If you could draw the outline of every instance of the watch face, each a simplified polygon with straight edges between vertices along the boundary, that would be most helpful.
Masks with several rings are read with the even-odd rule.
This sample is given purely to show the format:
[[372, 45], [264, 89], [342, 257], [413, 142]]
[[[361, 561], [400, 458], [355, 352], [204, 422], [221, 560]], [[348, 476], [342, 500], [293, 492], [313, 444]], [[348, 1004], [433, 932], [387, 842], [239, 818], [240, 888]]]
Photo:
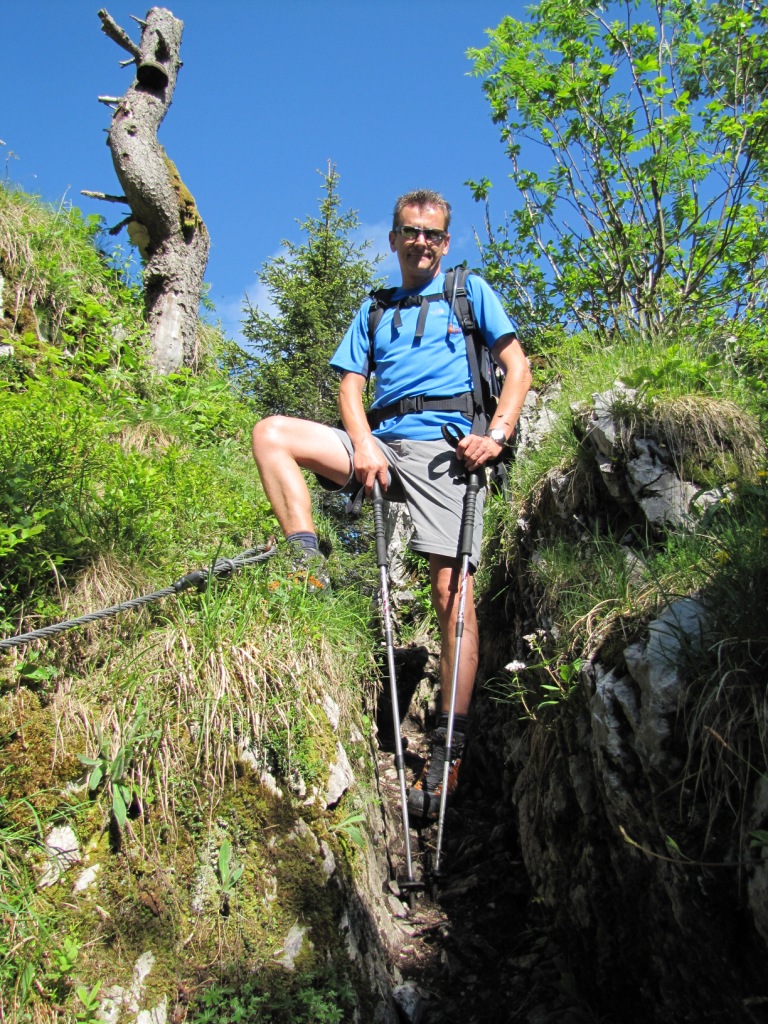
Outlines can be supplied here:
[[502, 429], [494, 428], [488, 431], [488, 436], [496, 443], [502, 445], [506, 443], [506, 434]]

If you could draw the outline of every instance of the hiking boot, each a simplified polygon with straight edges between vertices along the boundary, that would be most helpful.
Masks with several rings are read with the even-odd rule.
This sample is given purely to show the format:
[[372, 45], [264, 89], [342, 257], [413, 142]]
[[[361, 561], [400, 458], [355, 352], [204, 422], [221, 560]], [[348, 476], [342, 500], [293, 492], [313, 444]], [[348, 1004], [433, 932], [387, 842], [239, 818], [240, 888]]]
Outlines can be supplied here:
[[319, 550], [312, 551], [294, 543], [288, 546], [288, 553], [290, 564], [288, 578], [294, 582], [303, 584], [308, 591], [330, 593], [330, 580], [326, 568], [326, 559]]
[[[431, 754], [420, 775], [408, 794], [407, 803], [409, 813], [415, 820], [432, 821], [438, 817], [443, 784], [446, 751], [445, 742], [447, 732], [446, 728], [437, 728], [433, 734], [433, 742]], [[458, 784], [458, 778], [464, 744], [464, 734], [455, 732], [453, 736], [452, 755], [448, 778], [447, 803], [450, 803]]]

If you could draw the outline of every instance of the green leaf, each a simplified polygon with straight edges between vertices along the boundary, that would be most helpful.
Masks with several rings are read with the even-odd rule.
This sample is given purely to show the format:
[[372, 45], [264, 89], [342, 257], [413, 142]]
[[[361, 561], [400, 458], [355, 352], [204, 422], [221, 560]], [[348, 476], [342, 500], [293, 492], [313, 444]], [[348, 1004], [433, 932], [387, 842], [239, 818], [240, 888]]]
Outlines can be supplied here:
[[229, 839], [225, 838], [223, 841], [218, 854], [218, 862], [219, 878], [223, 881], [229, 877], [229, 867], [232, 851], [232, 847]]
[[131, 797], [130, 788], [117, 784], [113, 784], [112, 791], [112, 808], [116, 823], [121, 829], [127, 821], [127, 810]]
[[667, 835], [665, 838], [665, 842], [667, 847], [669, 851], [681, 858], [683, 858], [683, 855], [677, 843], [672, 837]]
[[93, 762], [94, 766], [93, 770], [90, 774], [88, 780], [88, 788], [92, 791], [96, 790], [100, 784], [104, 775], [104, 768], [103, 763], [100, 759]]
[[36, 972], [34, 965], [30, 963], [26, 965], [19, 978], [19, 991], [20, 1001], [22, 1005], [26, 1002]]

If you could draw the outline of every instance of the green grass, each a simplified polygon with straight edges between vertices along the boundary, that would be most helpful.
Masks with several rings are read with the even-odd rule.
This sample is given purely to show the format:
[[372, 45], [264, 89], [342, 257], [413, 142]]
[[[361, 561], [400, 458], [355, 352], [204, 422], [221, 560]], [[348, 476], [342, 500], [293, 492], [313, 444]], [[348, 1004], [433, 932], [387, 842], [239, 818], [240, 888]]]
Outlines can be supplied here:
[[[704, 590], [715, 595], [719, 635], [733, 656], [749, 661], [745, 638], [762, 636], [765, 629], [753, 620], [765, 611], [764, 601], [743, 602], [744, 593], [762, 593], [764, 581], [762, 528], [766, 454], [760, 392], [750, 387], [743, 372], [744, 347], [721, 339], [681, 338], [674, 344], [649, 344], [643, 337], [605, 347], [583, 336], [561, 339], [538, 358], [533, 386], [543, 390], [554, 426], [536, 449], [523, 451], [512, 467], [508, 495], [489, 501], [485, 536], [493, 540], [479, 578], [479, 591], [492, 601], [511, 577], [540, 609], [546, 626], [522, 652], [527, 668], [502, 675], [489, 683], [493, 695], [534, 709], [556, 703], [573, 691], [562, 678], [572, 679], [572, 666], [600, 652], [609, 659], [639, 635], [650, 620], [678, 597]], [[666, 449], [685, 478], [725, 496], [710, 511], [688, 526], [661, 532], [623, 515], [604, 496], [593, 457], [583, 443], [583, 410], [590, 410], [593, 394], [614, 389], [618, 380], [635, 391], [618, 396], [613, 409], [618, 428], [614, 462], [631, 457], [631, 438], [651, 436]], [[518, 525], [527, 519], [535, 541], [535, 557]], [[612, 507], [612, 520], [600, 511]]]
[[[370, 549], [370, 516], [350, 526], [334, 497], [318, 495], [318, 521], [333, 583], [332, 599], [308, 592], [279, 557], [193, 592], [0, 657], [0, 914], [12, 924], [0, 942], [0, 1009], [12, 1024], [91, 1019], [100, 986], [124, 983], [126, 966], [149, 944], [158, 951], [157, 988], [185, 988], [189, 1019], [339, 1021], [352, 1014], [333, 894], [315, 874], [316, 857], [297, 831], [293, 797], [312, 828], [351, 863], [357, 849], [357, 796], [330, 815], [311, 802], [340, 740], [361, 760], [364, 715], [374, 706], [378, 637], [370, 603], [379, 578]], [[488, 502], [486, 558], [477, 587], [487, 601], [508, 602], [510, 582], [547, 622], [523, 640], [525, 665], [498, 675], [493, 694], [536, 720], [562, 712], [573, 698], [583, 661], [620, 652], [677, 596], [704, 591], [717, 611], [712, 644], [691, 668], [690, 686], [702, 696], [691, 719], [691, 771], [719, 802], [738, 808], [738, 788], [765, 764], [766, 737], [761, 695], [766, 666], [765, 595], [768, 584], [767, 515], [762, 436], [761, 346], [755, 337], [724, 346], [715, 339], [679, 339], [677, 345], [651, 346], [642, 339], [605, 348], [580, 337], [558, 340], [537, 357], [536, 384], [546, 389], [557, 424], [541, 446], [515, 463], [508, 497]], [[209, 327], [201, 331], [202, 357], [197, 371], [154, 380], [143, 362], [146, 336], [139, 293], [98, 249], [98, 224], [0, 187], [0, 248], [6, 280], [19, 292], [18, 308], [0, 321], [0, 337], [14, 344], [15, 356], [0, 363], [0, 630], [6, 634], [91, 611], [165, 586], [185, 573], [257, 545], [278, 531], [248, 452], [253, 412], [221, 371], [230, 344]], [[578, 407], [621, 379], [638, 391], [616, 411], [627, 430], [660, 434], [680, 465], [704, 487], [721, 486], [722, 498], [693, 526], [661, 534], [616, 515], [589, 529], [571, 513], [574, 494], [601, 510], [600, 482], [583, 446]], [[73, 899], [68, 889], [35, 890], [44, 837], [61, 820], [74, 820], [89, 859], [107, 865], [92, 896]], [[291, 978], [275, 969], [274, 954], [297, 917], [311, 919], [319, 941]], [[400, 625], [405, 640], [434, 624], [423, 587]], [[535, 523], [536, 559], [518, 525], [523, 517]], [[201, 912], [189, 912], [190, 892], [207, 892]], [[276, 776], [282, 798], [262, 786], [261, 772]], [[327, 716], [328, 698], [339, 712], [337, 730]], [[423, 562], [410, 558], [408, 566], [423, 578]]]
[[[376, 680], [369, 603], [376, 568], [363, 540], [345, 536], [337, 514], [318, 515], [334, 584], [332, 600], [310, 593], [279, 557], [158, 603], [66, 634], [56, 642], [4, 652], [0, 658], [0, 911], [7, 925], [0, 948], [0, 1010], [12, 1024], [93, 1020], [102, 988], [125, 980], [125, 964], [149, 947], [158, 955], [158, 984], [199, 986], [200, 957], [235, 975], [238, 964], [269, 966], [276, 934], [287, 933], [298, 909], [326, 939], [293, 980], [267, 970], [240, 990], [252, 1018], [262, 1005], [265, 1019], [340, 1021], [339, 996], [349, 985], [342, 971], [326, 977], [326, 953], [338, 939], [334, 891], [323, 889], [320, 864], [296, 843], [292, 792], [321, 790], [338, 741], [354, 745], [361, 714], [372, 705]], [[249, 454], [253, 412], [220, 369], [230, 344], [210, 327], [201, 327], [199, 366], [160, 380], [145, 365], [146, 332], [140, 295], [122, 270], [97, 250], [99, 223], [67, 208], [49, 208], [21, 192], [0, 186], [0, 253], [6, 285], [19, 299], [0, 321], [0, 339], [13, 345], [15, 355], [0, 362], [0, 633], [6, 635], [108, 606], [165, 587], [185, 573], [256, 546], [278, 531]], [[46, 834], [64, 819], [75, 823], [85, 862], [105, 865], [92, 896], [72, 897], [70, 881], [41, 892], [36, 888]], [[185, 902], [200, 881], [199, 851], [212, 851], [213, 897], [195, 923], [191, 948], [182, 943], [190, 928]], [[343, 860], [345, 833], [332, 831], [319, 804], [306, 814]], [[156, 919], [141, 902], [155, 887], [167, 905]], [[217, 996], [222, 1019], [238, 1019], [238, 1002]], [[281, 803], [259, 781], [268, 770], [286, 794]], [[279, 899], [265, 899], [261, 871], [279, 881]], [[331, 699], [339, 717], [334, 730], [324, 708]]]

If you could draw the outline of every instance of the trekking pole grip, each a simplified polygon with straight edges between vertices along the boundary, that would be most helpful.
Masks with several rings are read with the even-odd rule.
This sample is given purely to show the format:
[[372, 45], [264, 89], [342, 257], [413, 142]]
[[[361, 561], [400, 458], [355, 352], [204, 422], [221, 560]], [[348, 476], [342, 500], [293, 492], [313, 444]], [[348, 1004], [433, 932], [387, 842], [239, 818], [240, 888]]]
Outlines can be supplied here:
[[[478, 493], [485, 482], [485, 469], [467, 473], [467, 487], [465, 495], [460, 542], [460, 554], [464, 556], [472, 554], [474, 528]], [[442, 433], [445, 440], [455, 449], [464, 434], [454, 424], [450, 424], [442, 426]]]
[[467, 489], [465, 494], [464, 513], [462, 523], [462, 528], [460, 550], [460, 555], [472, 555], [477, 498], [481, 485], [480, 473], [474, 472], [468, 475]]
[[375, 479], [372, 490], [372, 497], [377, 565], [380, 568], [387, 566], [387, 556], [386, 535], [384, 519], [384, 501], [379, 481]]

